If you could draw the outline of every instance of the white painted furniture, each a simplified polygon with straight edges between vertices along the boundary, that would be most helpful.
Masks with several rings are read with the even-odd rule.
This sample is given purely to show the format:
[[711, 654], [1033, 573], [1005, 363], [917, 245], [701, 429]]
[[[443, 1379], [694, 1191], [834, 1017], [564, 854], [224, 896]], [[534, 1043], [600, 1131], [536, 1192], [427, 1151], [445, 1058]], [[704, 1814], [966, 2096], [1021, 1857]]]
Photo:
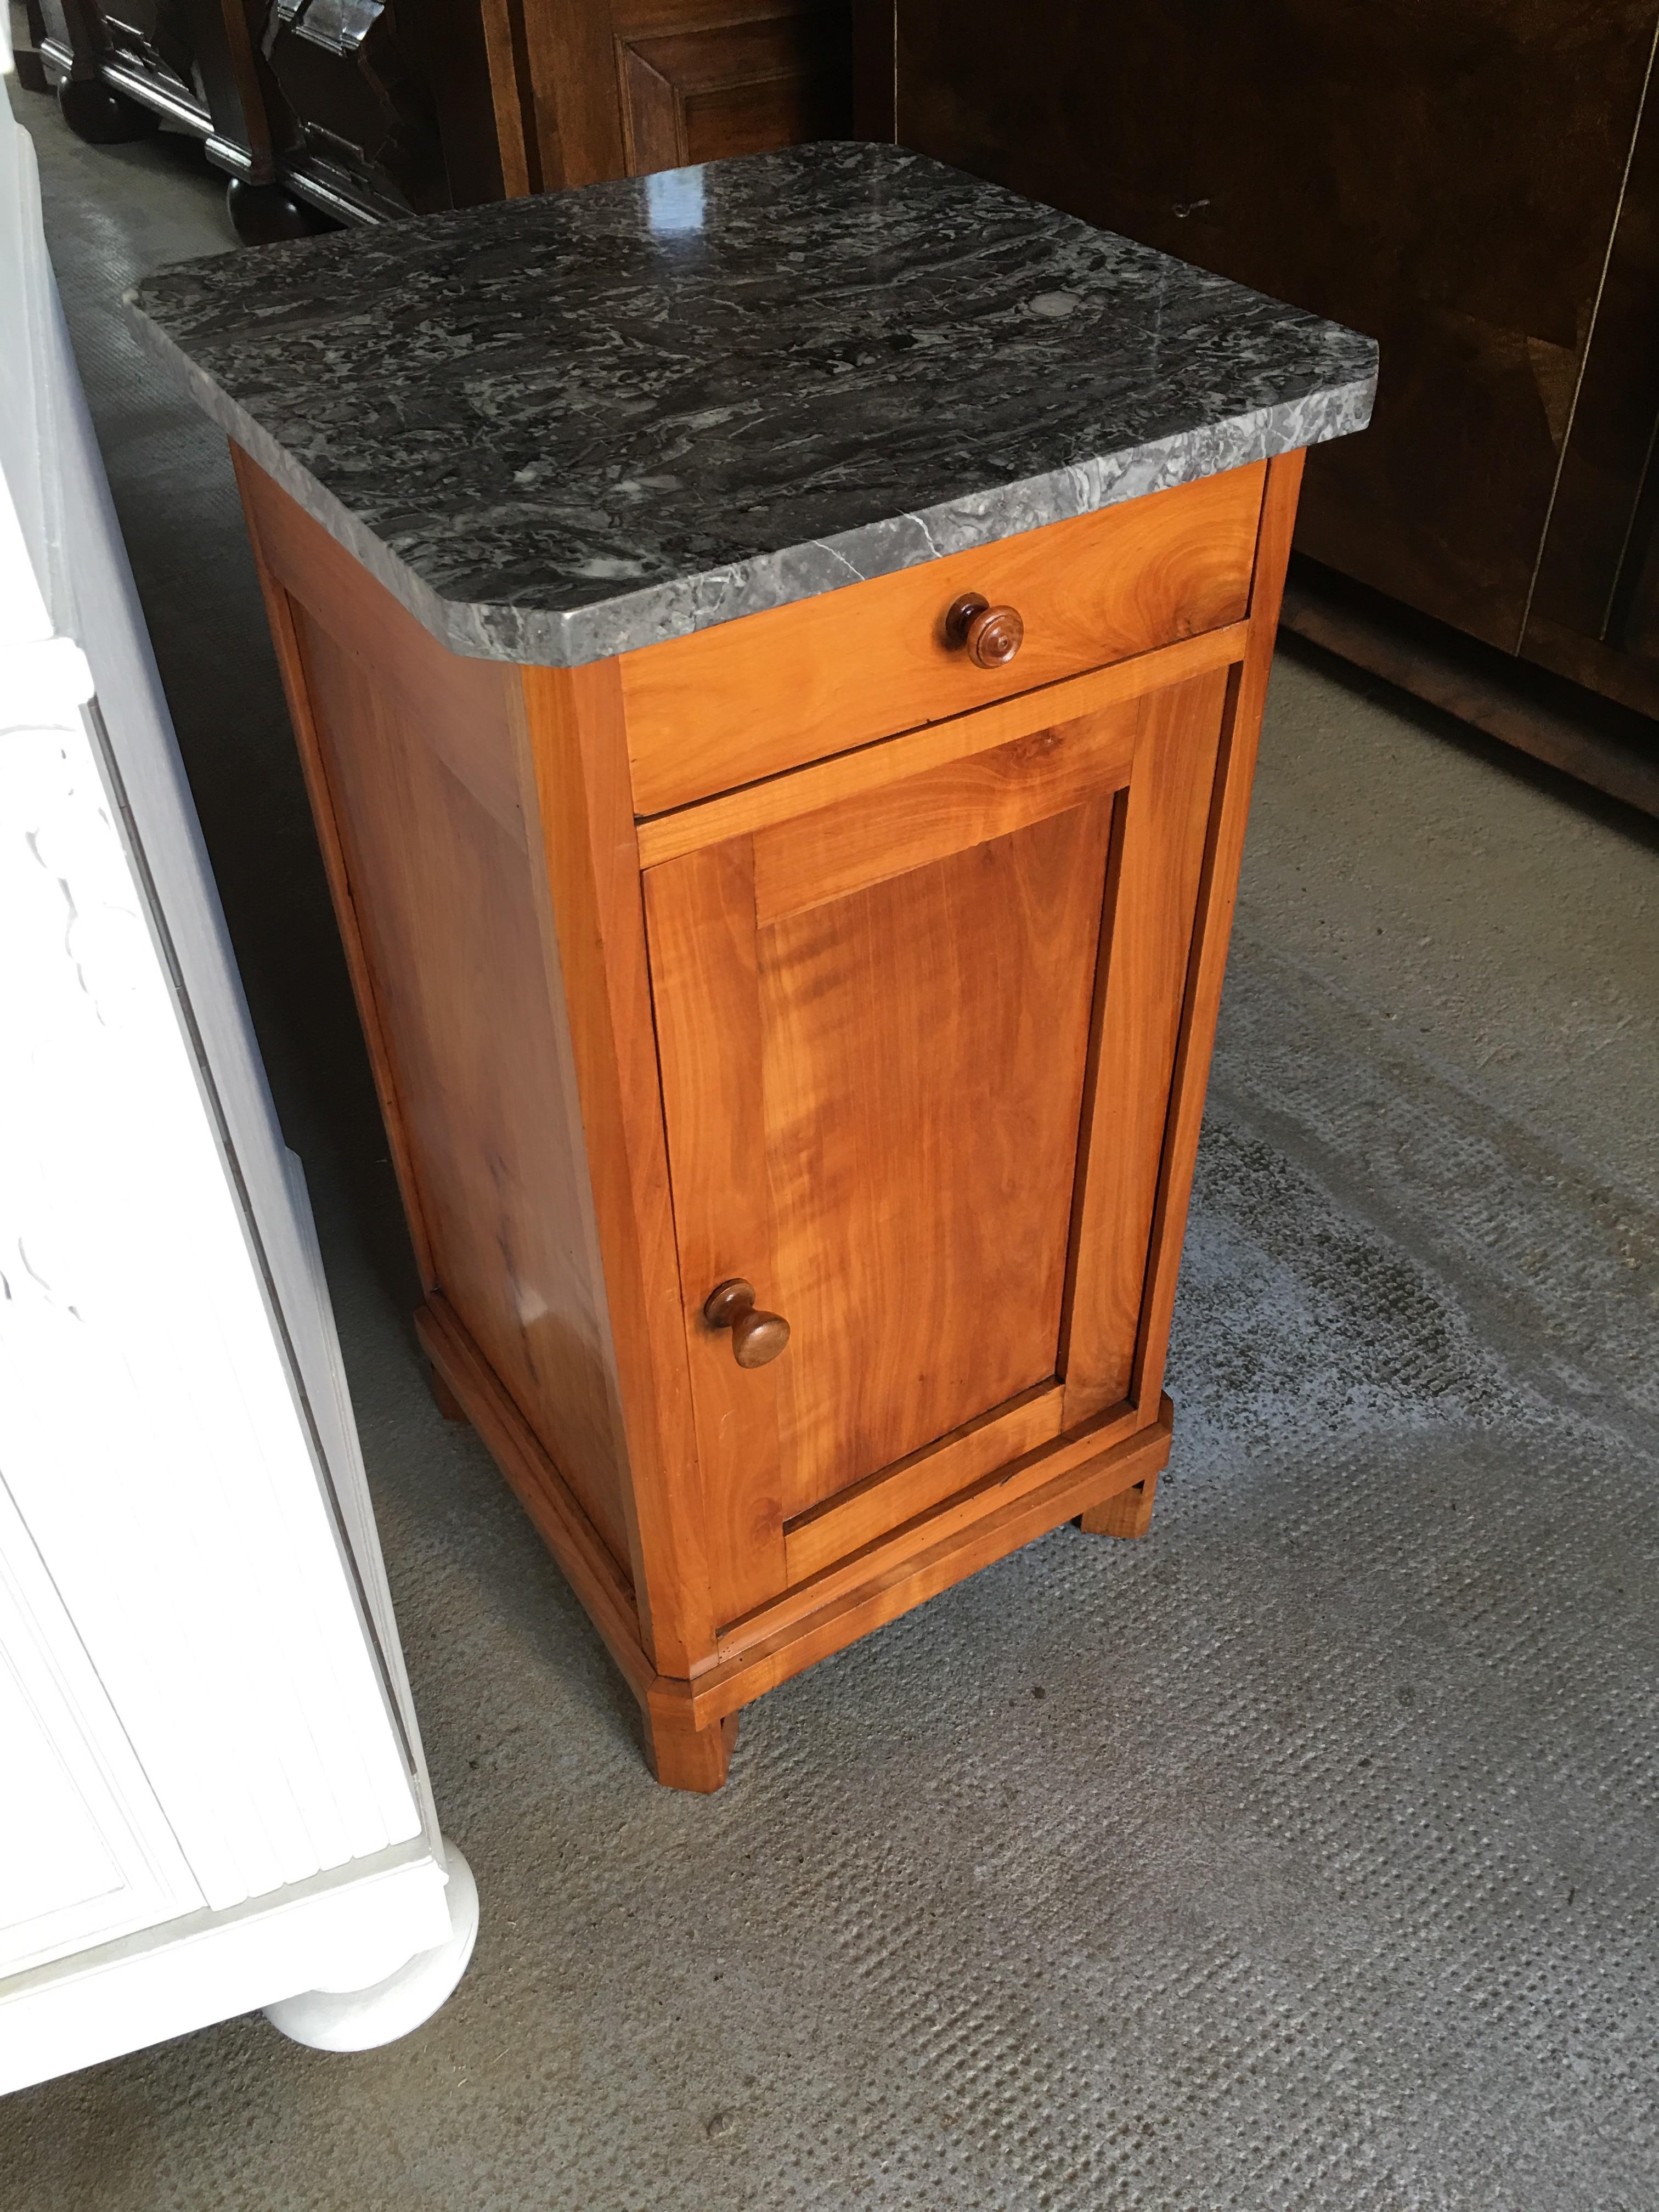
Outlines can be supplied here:
[[407, 2031], [443, 2001], [466, 1964], [477, 1911], [470, 1874], [437, 1830], [302, 1177], [281, 1140], [71, 359], [40, 232], [33, 149], [0, 97], [0, 2089], [13, 2087], [260, 2006], [301, 2040], [349, 2049]]

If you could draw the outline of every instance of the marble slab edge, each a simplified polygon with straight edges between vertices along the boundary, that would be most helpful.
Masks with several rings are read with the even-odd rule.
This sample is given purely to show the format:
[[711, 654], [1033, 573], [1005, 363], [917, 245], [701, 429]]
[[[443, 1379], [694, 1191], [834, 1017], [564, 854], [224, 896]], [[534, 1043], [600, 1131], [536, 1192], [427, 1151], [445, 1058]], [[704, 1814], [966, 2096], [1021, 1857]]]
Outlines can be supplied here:
[[559, 667], [580, 666], [890, 574], [1044, 526], [1363, 430], [1370, 420], [1377, 379], [1374, 363], [1369, 374], [931, 507], [562, 612], [447, 600], [434, 591], [197, 365], [137, 305], [135, 287], [122, 301], [140, 342], [222, 428], [447, 648], [460, 656]]

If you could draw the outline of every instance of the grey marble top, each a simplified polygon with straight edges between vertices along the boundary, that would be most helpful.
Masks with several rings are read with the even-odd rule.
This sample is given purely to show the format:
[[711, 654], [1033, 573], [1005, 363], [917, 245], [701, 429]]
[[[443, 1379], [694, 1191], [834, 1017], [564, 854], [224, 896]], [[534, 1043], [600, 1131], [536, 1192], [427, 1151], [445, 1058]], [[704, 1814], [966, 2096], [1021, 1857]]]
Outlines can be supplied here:
[[453, 212], [174, 266], [127, 295], [137, 329], [212, 416], [454, 651], [564, 666], [601, 659], [1364, 427], [1376, 375], [1372, 341], [899, 148], [830, 143]]

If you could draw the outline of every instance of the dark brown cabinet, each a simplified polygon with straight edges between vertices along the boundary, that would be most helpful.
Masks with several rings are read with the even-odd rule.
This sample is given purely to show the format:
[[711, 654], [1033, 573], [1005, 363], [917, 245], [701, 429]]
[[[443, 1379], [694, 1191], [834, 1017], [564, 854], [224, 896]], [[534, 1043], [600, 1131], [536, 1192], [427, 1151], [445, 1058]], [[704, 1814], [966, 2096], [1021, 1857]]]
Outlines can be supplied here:
[[72, 128], [94, 142], [130, 137], [164, 119], [201, 136], [210, 159], [229, 175], [229, 207], [240, 234], [252, 241], [303, 233], [316, 217], [370, 222], [501, 197], [513, 187], [498, 137], [483, 12], [439, 0], [42, 0], [46, 32], [40, 53]]
[[1297, 541], [1301, 553], [1506, 654], [1530, 659], [1649, 714], [1659, 711], [1659, 511], [1650, 469], [1659, 419], [1659, 137], [1644, 112], [1659, 11], [1655, 0], [1378, 0], [1364, 8], [1284, 0], [1240, 9], [1216, 0], [1034, 0], [1016, 19], [986, 0], [864, 0], [858, 28], [862, 125], [1367, 332], [1381, 342], [1382, 376], [1370, 435], [1320, 450], [1309, 465]]

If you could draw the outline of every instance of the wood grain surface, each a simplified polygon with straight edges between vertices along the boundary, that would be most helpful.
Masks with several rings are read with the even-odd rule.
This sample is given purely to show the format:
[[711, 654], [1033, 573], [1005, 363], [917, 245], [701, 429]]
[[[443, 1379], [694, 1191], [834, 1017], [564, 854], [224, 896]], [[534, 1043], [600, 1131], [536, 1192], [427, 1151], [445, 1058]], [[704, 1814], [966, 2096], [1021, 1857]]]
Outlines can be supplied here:
[[[1245, 611], [1264, 473], [1260, 463], [642, 650], [622, 664], [636, 812], [647, 817], [767, 775], [1237, 621]], [[1024, 644], [1001, 669], [982, 670], [944, 641], [944, 617], [953, 600], [968, 590], [1017, 607], [1025, 622]]]
[[437, 1285], [534, 1429], [626, 1575], [631, 1575], [630, 1505], [605, 1296], [592, 1237], [580, 1231], [592, 1211], [581, 1127], [544, 969], [537, 879], [516, 793], [520, 764], [513, 670], [447, 655], [374, 580], [242, 455], [238, 468], [262, 557], [289, 603], [286, 680], [325, 842], [336, 851], [332, 887], [343, 932], [357, 948], [353, 977], [429, 1288]]
[[1144, 1289], [1128, 1395], [1143, 1410], [1160, 1394], [1239, 874], [1261, 729], [1304, 457], [1297, 451], [1271, 462], [1252, 596], [1249, 647], [1243, 664], [1227, 682], [1211, 810], [1206, 828], [1188, 977], [1157, 1191], [1149, 1263]]
[[835, 1563], [849, 1558], [875, 1539], [978, 1482], [982, 1477], [1027, 1454], [1057, 1436], [1063, 1414], [1063, 1389], [1046, 1382], [843, 1491], [785, 1525], [789, 1585], [798, 1587]]
[[1103, 803], [1076, 807], [908, 871], [878, 882], [763, 928], [758, 972], [764, 1048], [766, 1178], [772, 1197], [778, 1299], [796, 1334], [778, 1370], [786, 1516], [793, 1516], [1054, 1375], [1069, 1221], [1075, 1142], [1110, 810]]
[[[769, 701], [763, 781], [711, 793], [708, 759], [690, 775], [694, 803], [643, 824], [629, 665], [522, 670], [451, 657], [244, 456], [237, 461], [332, 887], [427, 1292], [418, 1328], [439, 1382], [479, 1430], [595, 1620], [641, 1705], [653, 1771], [672, 1786], [707, 1791], [724, 1781], [739, 1705], [1062, 1519], [1127, 1535], [1147, 1527], [1171, 1418], [1161, 1377], [1300, 456], [1225, 478], [1203, 541], [1163, 498], [1114, 512], [1149, 561], [1122, 571], [1115, 605], [1148, 616], [1208, 603], [1225, 621], [981, 702], [955, 716], [931, 693], [919, 728], [793, 766], [787, 708], [800, 666], [756, 617], [735, 666]], [[735, 1276], [792, 1328], [778, 1358], [745, 1370], [703, 1302]], [[865, 588], [902, 616], [916, 587], [909, 574]], [[855, 670], [847, 732], [870, 696]]]
[[1210, 812], [1227, 674], [1218, 671], [1149, 696], [1141, 705], [1101, 963], [1103, 982], [1079, 1151], [1080, 1189], [1060, 1361], [1066, 1388], [1066, 1425], [1130, 1395], [1193, 923]]
[[[608, 1334], [625, 1474], [624, 1505], [645, 1645], [661, 1671], [685, 1673], [708, 1648], [714, 1621], [703, 1520], [684, 1473], [696, 1461], [691, 1407], [678, 1306], [678, 1279], [637, 849], [630, 805], [617, 666], [607, 662], [568, 671], [532, 667], [520, 672], [520, 761], [526, 808], [538, 833], [529, 878], [541, 934], [542, 984], [560, 1043], [560, 1065], [586, 1164], [587, 1210], [552, 1215], [553, 1232], [585, 1245], [603, 1296], [599, 1318]], [[550, 1115], [555, 1102], [543, 1097], [531, 1104]]]
[[[867, 1562], [861, 1579], [802, 1618], [795, 1618], [728, 1660], [699, 1673], [691, 1684], [694, 1716], [704, 1726], [997, 1559], [1166, 1465], [1173, 1410], [1165, 1398], [1153, 1423], [1113, 1447], [1078, 1461], [1056, 1452], [1060, 1472], [1016, 1495], [1000, 1497], [991, 1489], [958, 1510], [940, 1509], [941, 1535], [926, 1518], [892, 1545], [890, 1551]], [[1029, 1470], [1009, 1470], [1012, 1489]]]
[[1290, 0], [1226, 9], [1205, 0], [1045, 0], [1021, 9], [1017, 37], [997, 0], [966, 0], [949, 11], [915, 0], [872, 0], [857, 7], [861, 126], [1376, 337], [1382, 374], [1370, 428], [1315, 450], [1308, 469], [1297, 545], [1322, 562], [1509, 653], [1521, 652], [1652, 713], [1652, 649], [1630, 620], [1659, 514], [1650, 463], [1659, 403], [1653, 376], [1659, 161], [1652, 65], [1659, 12], [1653, 1], [1387, 0], [1358, 9]]
[[930, 769], [994, 750], [1039, 730], [1101, 713], [1212, 668], [1228, 666], [1243, 658], [1249, 626], [1241, 621], [1115, 664], [1033, 690], [880, 743], [866, 744], [787, 775], [775, 776], [637, 824], [640, 863], [647, 867], [746, 831], [758, 830], [901, 782]]

